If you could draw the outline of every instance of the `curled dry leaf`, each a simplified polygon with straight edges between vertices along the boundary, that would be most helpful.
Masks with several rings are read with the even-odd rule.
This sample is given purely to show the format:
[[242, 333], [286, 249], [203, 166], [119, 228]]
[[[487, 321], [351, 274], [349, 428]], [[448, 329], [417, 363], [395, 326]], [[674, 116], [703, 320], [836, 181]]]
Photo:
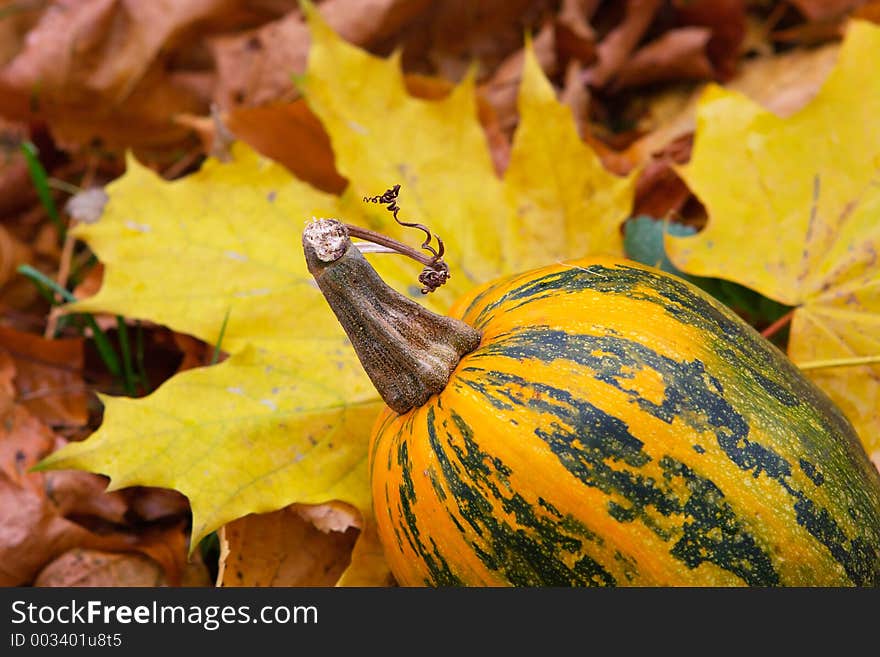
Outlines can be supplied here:
[[[332, 526], [342, 527], [349, 521], [340, 518], [341, 511], [322, 505], [304, 509], [294, 505], [271, 513], [248, 515], [223, 527], [223, 546], [218, 586], [334, 586], [350, 563], [352, 550], [358, 535], [357, 529], [349, 525], [342, 531], [334, 530]], [[314, 517], [321, 522], [330, 522], [331, 527], [319, 528], [303, 515]], [[374, 580], [377, 585], [388, 575], [384, 567]]]
[[333, 501], [328, 503], [311, 505], [307, 504], [300, 504], [294, 505], [296, 512], [305, 520], [311, 523], [319, 530], [326, 533], [331, 531], [344, 532], [351, 528], [361, 529], [362, 525], [360, 514], [355, 508], [342, 502]]
[[[712, 79], [728, 79], [735, 71], [746, 32], [746, 3], [741, 0], [705, 0], [673, 2], [671, 8], [652, 0], [628, 0], [622, 19], [600, 41], [596, 48], [598, 61], [585, 71], [583, 78], [590, 86], [616, 92], [626, 88], [669, 80]], [[642, 43], [648, 34], [654, 35], [650, 43]]]
[[169, 489], [144, 487], [135, 487], [126, 490], [130, 512], [146, 523], [188, 514], [190, 509], [188, 500], [178, 492]]
[[59, 514], [66, 517], [87, 516], [103, 520], [107, 523], [120, 524], [124, 523], [128, 507], [125, 497], [119, 493], [105, 493], [107, 484], [106, 478], [84, 472], [71, 470], [48, 472], [44, 474], [44, 488], [47, 498], [54, 506]]
[[445, 0], [431, 3], [429, 9], [396, 37], [403, 51], [404, 69], [435, 74], [450, 80], [459, 81], [476, 68], [476, 76], [482, 81], [498, 68], [507, 57], [521, 49], [524, 33], [535, 33], [555, 9], [555, 3], [547, 0], [483, 0], [477, 3], [470, 0]]
[[578, 129], [578, 133], [583, 137], [587, 133], [589, 126], [590, 91], [582, 82], [584, 66], [578, 59], [571, 59], [566, 67], [563, 89], [560, 94], [559, 100], [570, 108]]

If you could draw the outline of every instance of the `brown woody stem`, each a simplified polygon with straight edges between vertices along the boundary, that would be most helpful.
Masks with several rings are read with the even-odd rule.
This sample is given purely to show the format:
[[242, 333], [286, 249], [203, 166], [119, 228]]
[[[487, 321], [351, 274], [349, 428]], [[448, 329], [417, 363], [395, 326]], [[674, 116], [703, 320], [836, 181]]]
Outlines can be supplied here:
[[424, 269], [419, 276], [419, 280], [423, 285], [421, 291], [424, 295], [432, 292], [445, 283], [451, 275], [447, 264], [442, 258], [442, 250], [429, 257], [407, 245], [382, 234], [349, 224], [343, 224], [350, 235], [368, 241], [386, 248], [390, 251], [406, 256], [424, 265]]
[[361, 239], [384, 246], [402, 255], [404, 255], [426, 266], [434, 264], [436, 258], [427, 256], [418, 250], [394, 239], [380, 233], [346, 223], [344, 225], [350, 237]]
[[303, 232], [303, 247], [307, 265], [318, 286], [352, 343], [359, 360], [382, 398], [390, 408], [401, 414], [424, 404], [430, 396], [443, 390], [462, 356], [475, 349], [480, 343], [480, 332], [459, 320], [434, 313], [389, 287], [351, 242], [347, 225], [332, 219], [322, 219], [309, 224]]

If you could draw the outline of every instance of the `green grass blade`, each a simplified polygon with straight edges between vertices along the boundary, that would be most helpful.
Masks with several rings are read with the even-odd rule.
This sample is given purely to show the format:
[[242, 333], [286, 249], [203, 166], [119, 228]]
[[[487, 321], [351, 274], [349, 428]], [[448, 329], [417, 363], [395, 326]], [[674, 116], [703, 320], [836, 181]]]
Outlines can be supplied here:
[[221, 350], [221, 346], [228, 322], [230, 312], [230, 308], [227, 308], [221, 327], [220, 331], [214, 350], [210, 364], [213, 365], [217, 363]]
[[21, 143], [21, 149], [25, 157], [30, 176], [41, 202], [50, 218], [58, 229], [60, 240], [64, 240], [66, 236], [66, 229], [58, 212], [50, 187], [47, 173], [38, 158], [38, 151], [35, 145], [28, 141]]
[[[67, 302], [73, 302], [77, 300], [74, 295], [55, 281], [30, 265], [24, 264], [17, 268], [18, 273], [22, 274], [30, 279], [39, 283], [61, 296]], [[54, 301], [52, 305], [58, 305]]]
[[[109, 371], [116, 377], [121, 379], [123, 375], [118, 358], [104, 331], [99, 327], [91, 314], [82, 314], [93, 333], [93, 339], [101, 357]], [[73, 302], [77, 300], [72, 293], [41, 272], [29, 265], [20, 265], [16, 270], [28, 278], [41, 284], [59, 295], [67, 302]]]

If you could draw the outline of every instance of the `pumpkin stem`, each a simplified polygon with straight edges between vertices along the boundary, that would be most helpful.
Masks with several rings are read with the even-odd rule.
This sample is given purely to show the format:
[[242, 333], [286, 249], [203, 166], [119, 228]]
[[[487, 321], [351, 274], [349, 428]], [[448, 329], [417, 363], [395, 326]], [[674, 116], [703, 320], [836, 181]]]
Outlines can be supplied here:
[[385, 403], [396, 412], [403, 413], [426, 402], [430, 396], [443, 390], [460, 359], [479, 345], [481, 333], [460, 320], [434, 313], [389, 287], [351, 242], [347, 225], [334, 219], [320, 219], [308, 224], [303, 233], [303, 248], [308, 269], [349, 338], [362, 365]]
[[[449, 268], [442, 258], [445, 251], [444, 243], [438, 235], [433, 235], [429, 228], [422, 224], [404, 221], [399, 218], [400, 207], [396, 204], [400, 189], [400, 184], [396, 184], [381, 195], [363, 197], [364, 202], [385, 204], [387, 209], [399, 225], [418, 229], [425, 233], [425, 239], [421, 246], [422, 249], [428, 251], [432, 257], [427, 258], [410, 247], [378, 233], [347, 224], [346, 225], [351, 235], [388, 247], [397, 252], [410, 257], [422, 263], [425, 267], [419, 276], [419, 281], [425, 286], [420, 290], [424, 294], [428, 294], [444, 284], [450, 276]], [[435, 238], [438, 245], [436, 249], [430, 244]]]
[[[383, 251], [372, 249], [373, 252], [391, 252], [406, 256], [424, 265], [424, 269], [419, 276], [419, 280], [423, 285], [421, 291], [424, 295], [432, 292], [445, 283], [451, 275], [447, 263], [442, 259], [443, 249], [441, 241], [441, 251], [430, 258], [409, 246], [382, 234], [350, 224], [344, 224], [350, 236], [365, 240], [382, 247]], [[368, 252], [360, 243], [356, 245], [362, 253]]]

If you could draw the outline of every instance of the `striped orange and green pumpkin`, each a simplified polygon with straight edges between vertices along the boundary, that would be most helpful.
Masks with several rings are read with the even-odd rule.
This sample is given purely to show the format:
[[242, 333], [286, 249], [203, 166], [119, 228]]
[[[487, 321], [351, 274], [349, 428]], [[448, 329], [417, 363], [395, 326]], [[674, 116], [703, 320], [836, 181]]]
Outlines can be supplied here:
[[852, 427], [836, 406], [779, 351], [727, 308], [684, 280], [626, 260], [595, 258], [557, 264], [487, 284], [460, 299], [449, 314], [482, 332], [478, 347], [460, 358], [443, 390], [402, 414], [386, 407], [374, 426], [370, 460], [375, 519], [393, 573], [401, 585], [636, 586], [799, 586], [880, 585], [880, 476], [868, 459]]

